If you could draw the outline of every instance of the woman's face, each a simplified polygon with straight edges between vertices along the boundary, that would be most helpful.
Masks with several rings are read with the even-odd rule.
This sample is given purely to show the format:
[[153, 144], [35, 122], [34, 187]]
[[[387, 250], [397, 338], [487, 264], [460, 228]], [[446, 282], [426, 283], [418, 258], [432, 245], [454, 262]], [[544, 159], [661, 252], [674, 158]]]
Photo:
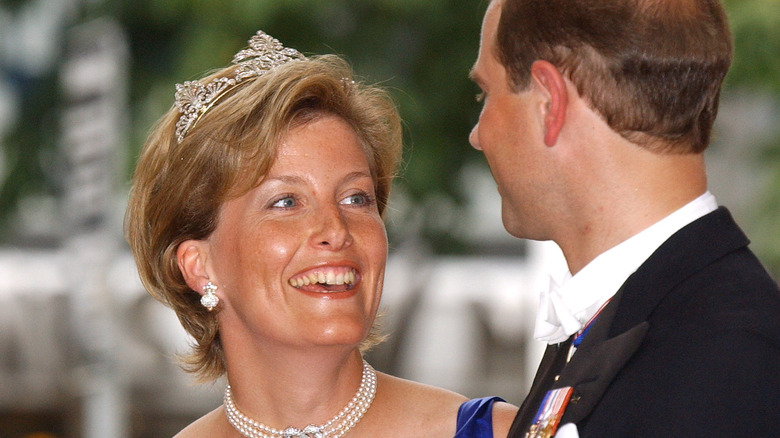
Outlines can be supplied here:
[[340, 118], [328, 115], [293, 129], [283, 137], [275, 162], [259, 185], [242, 196], [226, 202], [222, 207], [217, 227], [207, 241], [209, 279], [219, 287], [222, 308], [218, 314], [222, 338], [227, 349], [231, 336], [239, 342], [261, 341], [262, 345], [309, 347], [316, 345], [357, 345], [363, 340], [372, 326], [380, 300], [387, 250], [386, 231], [376, 205], [374, 183], [366, 156], [353, 130]]

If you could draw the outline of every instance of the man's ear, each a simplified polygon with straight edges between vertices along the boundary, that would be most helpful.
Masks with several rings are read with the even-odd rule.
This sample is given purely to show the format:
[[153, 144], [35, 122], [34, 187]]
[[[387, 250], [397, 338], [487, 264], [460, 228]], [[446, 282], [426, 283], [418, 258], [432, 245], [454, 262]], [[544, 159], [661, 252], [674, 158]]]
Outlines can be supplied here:
[[178, 266], [188, 286], [194, 291], [201, 293], [205, 285], [211, 280], [207, 272], [208, 254], [208, 243], [202, 240], [186, 240], [178, 245], [176, 253]]
[[553, 146], [556, 142], [565, 122], [566, 114], [568, 103], [568, 92], [565, 80], [559, 70], [553, 65], [547, 61], [541, 60], [536, 60], [531, 67], [531, 76], [534, 83], [539, 89], [543, 91], [547, 99], [543, 108], [544, 114], [543, 118], [544, 122], [545, 134], [544, 141], [547, 146]]

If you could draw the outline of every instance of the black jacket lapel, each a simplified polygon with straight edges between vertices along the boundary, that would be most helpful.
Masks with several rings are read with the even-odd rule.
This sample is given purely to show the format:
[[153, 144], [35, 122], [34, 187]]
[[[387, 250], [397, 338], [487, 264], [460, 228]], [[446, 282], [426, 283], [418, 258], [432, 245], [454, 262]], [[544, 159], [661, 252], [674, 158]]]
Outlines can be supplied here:
[[643, 322], [620, 335], [605, 341], [589, 347], [581, 346], [564, 369], [559, 380], [555, 383], [555, 388], [570, 386], [574, 388], [573, 394], [560, 423], [576, 423], [583, 419], [593, 410], [611, 382], [640, 346], [649, 328], [649, 322]]

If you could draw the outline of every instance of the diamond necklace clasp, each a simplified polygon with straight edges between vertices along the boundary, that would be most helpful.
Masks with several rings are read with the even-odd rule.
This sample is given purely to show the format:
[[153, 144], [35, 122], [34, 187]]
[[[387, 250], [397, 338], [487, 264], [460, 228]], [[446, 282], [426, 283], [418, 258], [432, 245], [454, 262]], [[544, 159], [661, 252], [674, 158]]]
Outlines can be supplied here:
[[314, 425], [308, 425], [302, 430], [293, 427], [289, 427], [282, 432], [284, 438], [325, 438], [325, 434], [322, 432], [322, 428]]

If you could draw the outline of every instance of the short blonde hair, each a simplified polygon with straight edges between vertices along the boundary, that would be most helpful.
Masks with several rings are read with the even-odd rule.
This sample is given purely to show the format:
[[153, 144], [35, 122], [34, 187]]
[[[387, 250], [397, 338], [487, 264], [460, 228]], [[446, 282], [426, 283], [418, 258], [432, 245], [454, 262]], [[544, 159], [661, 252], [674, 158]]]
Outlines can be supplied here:
[[[216, 317], [199, 304], [200, 295], [188, 287], [178, 266], [176, 255], [178, 244], [190, 239], [201, 240], [208, 238], [217, 225], [220, 207], [227, 200], [245, 193], [256, 185], [273, 164], [281, 137], [293, 127], [310, 122], [323, 115], [335, 115], [347, 122], [359, 138], [366, 154], [373, 177], [380, 215], [384, 212], [402, 151], [401, 123], [394, 103], [383, 89], [354, 82], [351, 67], [341, 58], [333, 54], [289, 62], [241, 85], [224, 97], [207, 112], [178, 144], [175, 133], [179, 112], [174, 106], [162, 117], [146, 141], [134, 174], [125, 219], [125, 235], [136, 261], [141, 280], [150, 294], [174, 310], [184, 328], [194, 339], [192, 350], [181, 356], [183, 367], [204, 382], [216, 379], [225, 373], [224, 356]], [[227, 67], [203, 79], [204, 83], [219, 77], [230, 76], [235, 67]]]

